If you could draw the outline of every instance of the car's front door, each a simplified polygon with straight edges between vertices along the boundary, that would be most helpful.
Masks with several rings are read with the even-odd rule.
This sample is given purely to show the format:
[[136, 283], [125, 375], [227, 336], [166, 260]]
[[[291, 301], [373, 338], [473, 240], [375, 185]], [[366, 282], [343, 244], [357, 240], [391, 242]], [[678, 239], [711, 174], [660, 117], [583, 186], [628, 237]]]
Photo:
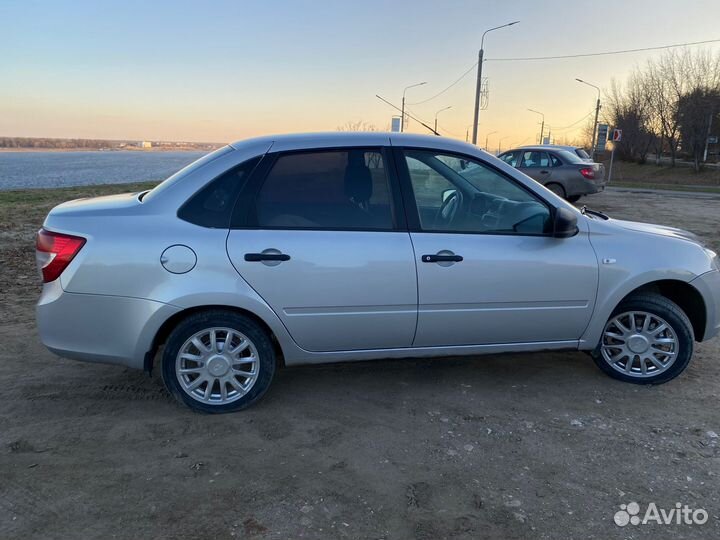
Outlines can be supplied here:
[[229, 234], [227, 244], [228, 253], [237, 271], [275, 311], [299, 346], [310, 351], [329, 351], [409, 347], [414, 335], [417, 313], [417, 281], [412, 247], [397, 194], [397, 183], [386, 163], [382, 150], [374, 148], [348, 148], [344, 149], [286, 153], [264, 158], [273, 160], [267, 174], [253, 180], [238, 204], [246, 206]]
[[548, 183], [553, 174], [551, 161], [548, 152], [532, 150], [522, 151], [517, 168], [530, 177], [544, 185]]
[[418, 275], [419, 307], [415, 346], [436, 346], [573, 341], [579, 339], [590, 319], [595, 299], [598, 276], [597, 262], [586, 232], [582, 231], [572, 238], [555, 238], [549, 235], [553, 210], [546, 202], [499, 171], [478, 160], [433, 151], [406, 149], [396, 151], [396, 160], [403, 185]]

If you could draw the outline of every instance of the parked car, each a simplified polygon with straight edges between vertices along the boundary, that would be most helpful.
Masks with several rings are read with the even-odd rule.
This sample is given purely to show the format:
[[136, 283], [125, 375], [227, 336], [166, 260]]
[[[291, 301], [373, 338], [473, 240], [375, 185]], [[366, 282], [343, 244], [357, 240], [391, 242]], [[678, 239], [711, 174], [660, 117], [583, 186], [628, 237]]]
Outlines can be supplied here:
[[233, 143], [198, 160], [149, 191], [71, 201], [52, 209], [37, 236], [37, 259], [45, 283], [36, 309], [40, 338], [51, 351], [66, 357], [151, 370], [157, 357], [166, 388], [183, 403], [203, 412], [227, 412], [256, 402], [269, 388], [277, 366], [375, 359], [569, 349], [589, 351], [602, 371], [625, 382], [661, 384], [675, 377], [689, 365], [694, 341], [708, 340], [720, 331], [720, 274], [717, 256], [689, 233], [672, 228], [612, 219], [591, 211], [582, 212], [504, 162], [468, 144], [444, 138], [392, 133], [336, 133], [266, 137]]
[[[586, 162], [592, 163], [593, 161], [592, 157], [588, 154], [584, 148], [580, 147], [565, 145], [542, 145], [542, 148], [547, 149], [565, 150], [575, 154], [581, 159]], [[531, 146], [523, 146], [519, 149], [534, 148], [537, 146], [533, 145]]]
[[566, 199], [571, 202], [577, 202], [582, 196], [603, 191], [606, 185], [604, 164], [588, 162], [571, 151], [548, 146], [536, 146], [534, 147], [525, 147], [507, 151], [497, 157], [526, 174], [552, 191], [557, 195]]

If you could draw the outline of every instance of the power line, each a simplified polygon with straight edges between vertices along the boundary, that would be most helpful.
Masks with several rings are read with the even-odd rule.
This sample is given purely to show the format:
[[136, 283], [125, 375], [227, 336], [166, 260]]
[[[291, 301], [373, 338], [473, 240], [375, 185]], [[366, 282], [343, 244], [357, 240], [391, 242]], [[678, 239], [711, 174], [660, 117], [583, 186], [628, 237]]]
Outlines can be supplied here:
[[[678, 44], [623, 50], [592, 53], [586, 53], [555, 56], [531, 57], [525, 57], [485, 59], [485, 61], [528, 61], [575, 58], [600, 56], [622, 54], [647, 51], [667, 49], [681, 47], [720, 42], [720, 39], [708, 40]], [[422, 101], [412, 103], [408, 105], [417, 105], [426, 103], [438, 97], [448, 91], [462, 80], [478, 66], [476, 62], [470, 67], [452, 83], [442, 90], [434, 95]]]
[[452, 83], [444, 89], [432, 96], [424, 100], [408, 104], [411, 105], [417, 105], [425, 103], [434, 99], [438, 97], [443, 94], [458, 83], [472, 71], [477, 65], [476, 61], [472, 66], [459, 77]]
[[704, 44], [720, 42], [720, 39], [707, 40], [660, 46], [621, 50], [590, 53], [584, 53], [565, 55], [551, 56], [529, 57], [497, 58], [491, 58], [485, 60], [487, 61], [531, 61], [542, 60], [563, 59], [600, 56], [623, 54], [630, 53], [657, 50]]
[[573, 123], [567, 126], [561, 127], [547, 126], [549, 127], [554, 131], [565, 131], [570, 129], [576, 126], [593, 114], [594, 114], [595, 110], [592, 110], [589, 112], [584, 116], [580, 119]]
[[382, 101], [398, 111], [401, 111], [405, 115], [417, 121], [422, 125], [431, 131], [434, 135], [439, 135], [433, 128], [426, 123], [408, 113], [408, 111], [403, 111], [398, 107], [394, 105], [380, 96], [376, 94], [376, 97]]

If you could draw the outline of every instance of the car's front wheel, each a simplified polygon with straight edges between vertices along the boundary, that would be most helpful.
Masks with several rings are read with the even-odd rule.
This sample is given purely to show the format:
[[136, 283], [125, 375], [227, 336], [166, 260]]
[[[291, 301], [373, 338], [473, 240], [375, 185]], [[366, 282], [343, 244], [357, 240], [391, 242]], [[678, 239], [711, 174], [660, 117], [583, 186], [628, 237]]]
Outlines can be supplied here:
[[662, 384], [678, 376], [687, 366], [693, 354], [694, 336], [692, 326], [686, 314], [674, 303], [661, 295], [653, 293], [633, 295], [622, 301], [615, 310], [606, 324], [599, 344], [592, 354], [593, 358], [600, 369], [612, 377], [621, 380], [638, 384]]
[[275, 372], [276, 358], [270, 338], [265, 330], [252, 319], [231, 311], [211, 310], [191, 315], [181, 321], [168, 337], [162, 359], [162, 375], [166, 386], [176, 399], [198, 411], [210, 413], [221, 413], [235, 411], [249, 406], [259, 399], [269, 387]]

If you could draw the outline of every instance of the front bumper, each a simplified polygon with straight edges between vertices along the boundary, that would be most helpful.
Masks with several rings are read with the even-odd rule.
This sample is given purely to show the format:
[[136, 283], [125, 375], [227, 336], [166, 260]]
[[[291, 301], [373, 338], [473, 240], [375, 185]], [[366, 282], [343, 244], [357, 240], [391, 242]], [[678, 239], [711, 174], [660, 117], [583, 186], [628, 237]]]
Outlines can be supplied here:
[[36, 307], [36, 318], [41, 341], [52, 352], [60, 356], [78, 360], [125, 365], [132, 368], [143, 369], [145, 353], [150, 350], [153, 340], [164, 321], [179, 311], [178, 307], [150, 300], [117, 296], [71, 293], [63, 291], [59, 280], [43, 285], [43, 291]]
[[706, 326], [702, 341], [710, 339], [714, 337], [720, 333], [720, 271], [714, 270], [706, 273], [699, 276], [690, 282], [702, 295], [706, 309]]

